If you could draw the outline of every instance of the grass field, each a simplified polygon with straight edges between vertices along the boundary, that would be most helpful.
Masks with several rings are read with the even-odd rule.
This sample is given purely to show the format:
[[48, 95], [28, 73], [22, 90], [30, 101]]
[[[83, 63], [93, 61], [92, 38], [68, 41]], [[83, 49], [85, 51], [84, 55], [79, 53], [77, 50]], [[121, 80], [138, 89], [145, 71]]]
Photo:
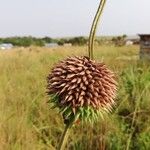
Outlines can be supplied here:
[[[49, 48], [28, 47], [30, 48], [18, 48], [7, 51], [0, 51], [0, 150], [53, 150], [57, 145], [64, 127], [62, 117], [59, 115], [57, 110], [51, 110], [49, 105], [47, 103], [48, 98], [45, 93], [46, 89], [46, 78], [52, 66], [60, 60], [71, 55], [86, 55], [87, 53], [86, 47], [62, 47], [47, 49]], [[104, 61], [117, 75], [117, 79], [119, 83], [118, 94], [116, 100], [117, 106], [109, 116], [105, 120], [101, 120], [97, 123], [92, 125], [86, 124], [81, 124], [73, 127], [69, 139], [66, 150], [150, 150], [150, 64], [147, 62], [140, 62], [138, 59], [138, 55], [139, 47], [137, 46], [119, 47], [97, 46], [94, 53], [96, 61]]]

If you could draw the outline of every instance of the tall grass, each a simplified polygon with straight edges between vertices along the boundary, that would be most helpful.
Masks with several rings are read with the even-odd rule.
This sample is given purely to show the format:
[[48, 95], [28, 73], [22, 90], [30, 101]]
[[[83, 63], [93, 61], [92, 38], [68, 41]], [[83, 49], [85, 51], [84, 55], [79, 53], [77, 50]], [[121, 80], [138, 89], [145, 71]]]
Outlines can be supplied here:
[[[49, 104], [47, 104], [48, 98], [45, 93], [46, 89], [46, 77], [51, 67], [60, 60], [71, 55], [87, 55], [86, 47], [60, 47], [51, 49], [45, 48], [31, 47], [26, 49], [17, 48], [10, 51], [0, 51], [0, 150], [54, 150], [57, 144], [63, 129], [63, 119], [58, 114], [58, 110], [51, 110]], [[150, 150], [150, 79], [150, 68], [149, 63], [138, 61], [138, 46], [121, 47], [105, 46], [98, 47], [97, 45], [95, 52], [95, 58], [99, 61], [104, 60], [106, 64], [116, 72], [119, 83], [117, 100], [117, 105], [111, 115], [104, 120], [100, 120], [97, 124], [92, 125], [84, 124], [74, 126], [71, 134], [69, 138], [69, 142], [66, 149], [75, 150], [102, 150], [106, 149], [111, 150], [127, 150], [131, 149], [138, 150]]]

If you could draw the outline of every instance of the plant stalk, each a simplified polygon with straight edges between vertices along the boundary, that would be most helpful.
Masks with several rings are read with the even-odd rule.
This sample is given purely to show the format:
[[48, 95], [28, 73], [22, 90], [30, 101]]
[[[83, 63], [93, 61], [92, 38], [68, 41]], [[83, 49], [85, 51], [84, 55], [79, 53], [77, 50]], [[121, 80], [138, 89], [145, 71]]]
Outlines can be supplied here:
[[95, 36], [97, 28], [98, 23], [102, 14], [104, 7], [106, 3], [106, 0], [100, 0], [100, 3], [95, 16], [93, 21], [90, 33], [89, 38], [88, 48], [89, 58], [92, 59], [94, 58], [93, 54], [94, 44]]
[[66, 145], [69, 134], [70, 129], [72, 125], [73, 124], [70, 123], [66, 124], [66, 126], [61, 138], [60, 142], [58, 146], [57, 150], [65, 150], [65, 145]]
[[[104, 8], [106, 1], [107, 0], [100, 0], [100, 3], [97, 11], [93, 21], [89, 37], [88, 50], [90, 60], [91, 59], [93, 59], [93, 55], [94, 43], [95, 35], [97, 27], [99, 20]], [[66, 143], [69, 135], [69, 131], [72, 125], [72, 123], [68, 123], [66, 126], [61, 138], [59, 145], [57, 149], [58, 150], [64, 150], [65, 148]]]

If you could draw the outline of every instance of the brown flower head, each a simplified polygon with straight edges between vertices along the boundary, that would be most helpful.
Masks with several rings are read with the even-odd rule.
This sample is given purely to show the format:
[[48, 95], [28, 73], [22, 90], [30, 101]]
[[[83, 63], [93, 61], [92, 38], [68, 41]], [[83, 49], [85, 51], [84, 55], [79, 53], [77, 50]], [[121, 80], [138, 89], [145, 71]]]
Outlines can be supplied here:
[[[48, 90], [47, 91], [48, 95], [56, 95], [58, 99], [51, 100], [55, 103], [56, 107], [59, 107], [65, 116], [69, 117], [69, 115], [75, 114], [79, 111], [78, 117], [82, 118], [85, 114], [83, 114], [83, 112], [87, 113], [85, 117], [92, 116], [89, 112], [93, 113], [93, 111], [98, 112], [103, 110], [108, 112], [112, 110], [113, 105], [115, 104], [114, 100], [116, 93], [116, 88], [117, 82], [116, 84], [114, 73], [109, 70], [104, 63], [96, 63], [95, 61], [91, 60], [87, 57], [83, 56], [85, 57], [70, 57], [63, 61], [62, 61], [53, 68], [47, 79], [48, 84], [47, 88]], [[86, 109], [84, 112], [84, 108]]]

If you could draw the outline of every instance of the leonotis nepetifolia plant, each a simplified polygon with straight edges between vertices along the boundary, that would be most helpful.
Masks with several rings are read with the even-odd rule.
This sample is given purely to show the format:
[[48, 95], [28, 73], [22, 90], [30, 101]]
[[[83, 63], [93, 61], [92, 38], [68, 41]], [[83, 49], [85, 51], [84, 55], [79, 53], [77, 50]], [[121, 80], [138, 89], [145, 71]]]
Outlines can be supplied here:
[[99, 117], [103, 117], [103, 113], [110, 112], [115, 104], [114, 99], [116, 95], [116, 89], [117, 84], [114, 73], [110, 70], [109, 70], [105, 64], [101, 62], [97, 62], [93, 60], [93, 49], [95, 34], [99, 18], [102, 13], [106, 0], [101, 0], [99, 5], [98, 10], [94, 19], [91, 30], [89, 40], [88, 50], [89, 52], [89, 56], [79, 56], [69, 57], [61, 61], [53, 67], [50, 73], [47, 78], [47, 93], [50, 97], [50, 101], [55, 107], [59, 108], [60, 112], [63, 116], [66, 127], [63, 134], [59, 145], [57, 149], [60, 150], [64, 149], [68, 134], [68, 130], [77, 120], [88, 121], [92, 122], [97, 121]]

